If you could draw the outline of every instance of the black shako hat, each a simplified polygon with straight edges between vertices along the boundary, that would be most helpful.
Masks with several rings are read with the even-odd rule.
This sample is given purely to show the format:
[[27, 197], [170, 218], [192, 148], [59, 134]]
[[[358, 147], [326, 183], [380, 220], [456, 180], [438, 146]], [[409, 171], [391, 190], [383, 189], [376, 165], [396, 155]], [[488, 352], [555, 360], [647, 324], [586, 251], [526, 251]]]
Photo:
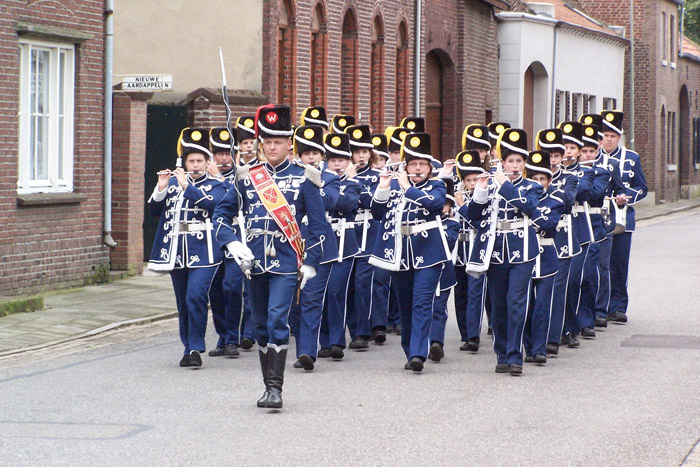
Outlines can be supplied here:
[[212, 154], [209, 148], [209, 130], [206, 128], [193, 128], [187, 127], [182, 130], [178, 140], [177, 149], [178, 156], [183, 158], [192, 153], [203, 153], [207, 159], [211, 158]]
[[318, 151], [325, 155], [326, 149], [323, 143], [323, 128], [319, 125], [304, 125], [296, 128], [294, 132], [293, 141], [294, 153], [300, 155], [308, 151]]
[[542, 173], [551, 178], [553, 174], [552, 174], [550, 162], [550, 155], [548, 151], [542, 150], [531, 151], [526, 159], [525, 166], [528, 172], [528, 175], [532, 175], [536, 173]]
[[256, 114], [256, 134], [260, 139], [269, 138], [288, 138], [292, 136], [291, 111], [290, 107], [286, 105], [276, 105], [273, 104], [265, 106], [259, 107]]

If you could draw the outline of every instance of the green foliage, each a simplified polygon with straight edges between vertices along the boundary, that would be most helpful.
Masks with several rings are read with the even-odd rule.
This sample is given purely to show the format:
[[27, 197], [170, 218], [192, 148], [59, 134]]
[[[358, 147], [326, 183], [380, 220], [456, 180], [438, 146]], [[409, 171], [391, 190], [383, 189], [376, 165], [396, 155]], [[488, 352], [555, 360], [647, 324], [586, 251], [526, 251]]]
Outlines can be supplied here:
[[17, 313], [31, 312], [43, 309], [44, 307], [44, 302], [43, 297], [39, 296], [34, 297], [25, 297], [0, 301], [0, 316], [4, 316]]
[[700, 43], [700, 0], [686, 0], [685, 15], [684, 34], [696, 43]]

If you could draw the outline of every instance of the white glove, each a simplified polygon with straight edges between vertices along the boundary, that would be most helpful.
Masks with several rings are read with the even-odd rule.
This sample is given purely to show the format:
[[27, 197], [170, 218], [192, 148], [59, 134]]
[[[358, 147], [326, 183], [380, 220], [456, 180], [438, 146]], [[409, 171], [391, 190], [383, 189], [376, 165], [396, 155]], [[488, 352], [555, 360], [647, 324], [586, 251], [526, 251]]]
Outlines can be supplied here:
[[307, 265], [302, 265], [299, 271], [300, 272], [301, 280], [299, 288], [300, 290], [303, 289], [308, 280], [312, 279], [316, 274], [316, 270], [314, 267]]
[[242, 261], [251, 261], [255, 259], [254, 255], [250, 249], [240, 241], [234, 241], [226, 244], [226, 248], [240, 267]]

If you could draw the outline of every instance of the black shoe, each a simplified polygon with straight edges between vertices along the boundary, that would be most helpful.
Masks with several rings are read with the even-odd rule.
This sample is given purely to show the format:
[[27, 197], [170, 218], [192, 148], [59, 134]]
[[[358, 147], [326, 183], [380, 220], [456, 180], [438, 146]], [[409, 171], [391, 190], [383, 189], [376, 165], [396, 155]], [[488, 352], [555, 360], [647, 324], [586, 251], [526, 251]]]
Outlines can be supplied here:
[[303, 367], [303, 366], [300, 360], [298, 360], [293, 364], [293, 368], [298, 369], [302, 369]]
[[546, 346], [546, 354], [550, 356], [555, 356], [558, 354], [559, 344], [552, 342], [553, 343], [548, 343]]
[[576, 348], [580, 346], [580, 341], [577, 339], [575, 334], [571, 333], [568, 334], [567, 346], [570, 348]]
[[594, 329], [593, 329], [589, 327], [583, 327], [581, 331], [581, 335], [583, 338], [590, 339], [595, 339], [596, 335]]
[[385, 333], [387, 334], [391, 334], [395, 332], [395, 327], [392, 325], [388, 325], [386, 328]]
[[265, 408], [272, 409], [281, 409], [283, 405], [281, 394], [284, 381], [284, 375], [287, 353], [287, 349], [279, 349], [268, 347], [267, 356], [269, 371], [269, 376], [268, 380], [269, 386], [269, 396], [265, 404]]
[[533, 362], [536, 364], [541, 365], [545, 364], [547, 362], [547, 358], [545, 355], [541, 354], [536, 354], [533, 358]]
[[235, 357], [233, 358], [240, 356], [240, 353], [237, 347], [237, 345], [233, 344], [226, 344], [224, 347], [224, 356], [229, 357]]
[[608, 327], [607, 326], [607, 318], [600, 316], [596, 316], [595, 321], [595, 327], [604, 328]]
[[402, 334], [402, 326], [400, 325], [396, 325], [394, 329], [394, 333], [399, 336], [403, 335]]
[[358, 336], [350, 342], [349, 347], [350, 349], [357, 350], [367, 350], [369, 347], [368, 341], [366, 337], [362, 336]]
[[189, 366], [192, 367], [200, 367], [202, 366], [202, 362], [200, 354], [198, 351], [192, 351], [190, 352], [189, 361]]
[[522, 365], [518, 364], [511, 364], [509, 367], [509, 374], [512, 376], [521, 376], [522, 374]]
[[420, 358], [416, 357], [412, 357], [410, 361], [411, 368], [413, 372], [420, 372], [423, 370], [423, 366], [424, 366], [423, 362]]
[[614, 323], [619, 324], [627, 323], [627, 317], [625, 313], [618, 311], [617, 311], [608, 316], [608, 320]]
[[333, 345], [330, 349], [330, 356], [334, 361], [338, 361], [343, 359], [344, 355], [343, 349], [341, 346], [337, 345]]
[[248, 338], [244, 338], [241, 340], [240, 347], [244, 350], [249, 350], [253, 347], [254, 343], [253, 339]]
[[263, 395], [257, 402], [257, 407], [261, 408], [265, 408], [268, 399], [270, 394], [269, 387], [269, 366], [267, 358], [267, 354], [260, 349], [258, 352], [263, 377], [263, 381], [265, 386], [265, 391]]
[[566, 334], [562, 336], [560, 341], [561, 343], [561, 345], [568, 345], [570, 340], [570, 333], [566, 333]]
[[487, 333], [487, 335], [491, 336], [493, 335], [493, 331], [491, 326], [488, 326]]
[[466, 350], [472, 352], [478, 352], [480, 344], [480, 340], [479, 337], [473, 337], [468, 340], [466, 347]]
[[317, 354], [317, 358], [330, 358], [331, 356], [331, 349], [329, 348], [323, 348], [319, 350]]
[[375, 343], [380, 345], [385, 343], [386, 341], [386, 335], [385, 331], [380, 328], [375, 328], [372, 332], [372, 339]]
[[180, 367], [189, 367], [190, 365], [190, 358], [189, 354], [185, 355], [184, 355], [180, 361], [179, 364]]
[[411, 361], [408, 361], [404, 366], [404, 370], [412, 370], [412, 366]]
[[221, 347], [217, 346], [216, 348], [208, 352], [208, 354], [210, 357], [214, 357], [223, 356], [224, 354], [224, 347]]
[[506, 363], [498, 363], [495, 368], [495, 372], [498, 373], [508, 373], [510, 366]]
[[444, 355], [443, 345], [438, 342], [433, 342], [430, 347], [429, 355], [429, 359], [435, 362], [440, 362]]
[[533, 363], [534, 361], [534, 357], [531, 355], [526, 355], [524, 359], [524, 362], [529, 363]]
[[303, 354], [299, 357], [299, 361], [300, 363], [302, 368], [306, 371], [312, 371], [314, 368], [314, 362], [313, 358], [309, 355], [307, 354]]

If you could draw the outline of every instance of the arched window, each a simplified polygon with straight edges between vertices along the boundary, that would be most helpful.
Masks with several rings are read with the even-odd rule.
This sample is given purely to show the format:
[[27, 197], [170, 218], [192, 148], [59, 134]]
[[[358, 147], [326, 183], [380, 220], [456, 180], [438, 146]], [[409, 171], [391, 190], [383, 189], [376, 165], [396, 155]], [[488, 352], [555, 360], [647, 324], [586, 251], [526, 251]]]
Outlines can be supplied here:
[[296, 74], [295, 65], [296, 61], [294, 17], [292, 7], [289, 0], [278, 0], [278, 23], [277, 50], [278, 54], [277, 73], [277, 103], [289, 105], [292, 109], [292, 115], [296, 114], [295, 113], [294, 105], [295, 101], [295, 78]]
[[317, 105], [326, 106], [326, 93], [327, 35], [327, 25], [324, 7], [322, 2], [319, 2], [314, 9], [312, 15], [311, 36], [311, 40], [310, 105], [315, 106]]
[[408, 35], [408, 29], [405, 22], [402, 21], [399, 26], [397, 38], [396, 55], [396, 124], [404, 117], [408, 115], [409, 101], [409, 58]]
[[371, 84], [370, 107], [370, 122], [376, 131], [383, 131], [384, 127], [384, 70], [385, 66], [384, 61], [384, 27], [381, 16], [377, 15], [373, 22], [372, 29], [370, 82]]
[[357, 116], [357, 87], [358, 81], [357, 77], [358, 71], [358, 29], [357, 22], [353, 9], [348, 9], [343, 20], [342, 33], [341, 58], [341, 113]]

